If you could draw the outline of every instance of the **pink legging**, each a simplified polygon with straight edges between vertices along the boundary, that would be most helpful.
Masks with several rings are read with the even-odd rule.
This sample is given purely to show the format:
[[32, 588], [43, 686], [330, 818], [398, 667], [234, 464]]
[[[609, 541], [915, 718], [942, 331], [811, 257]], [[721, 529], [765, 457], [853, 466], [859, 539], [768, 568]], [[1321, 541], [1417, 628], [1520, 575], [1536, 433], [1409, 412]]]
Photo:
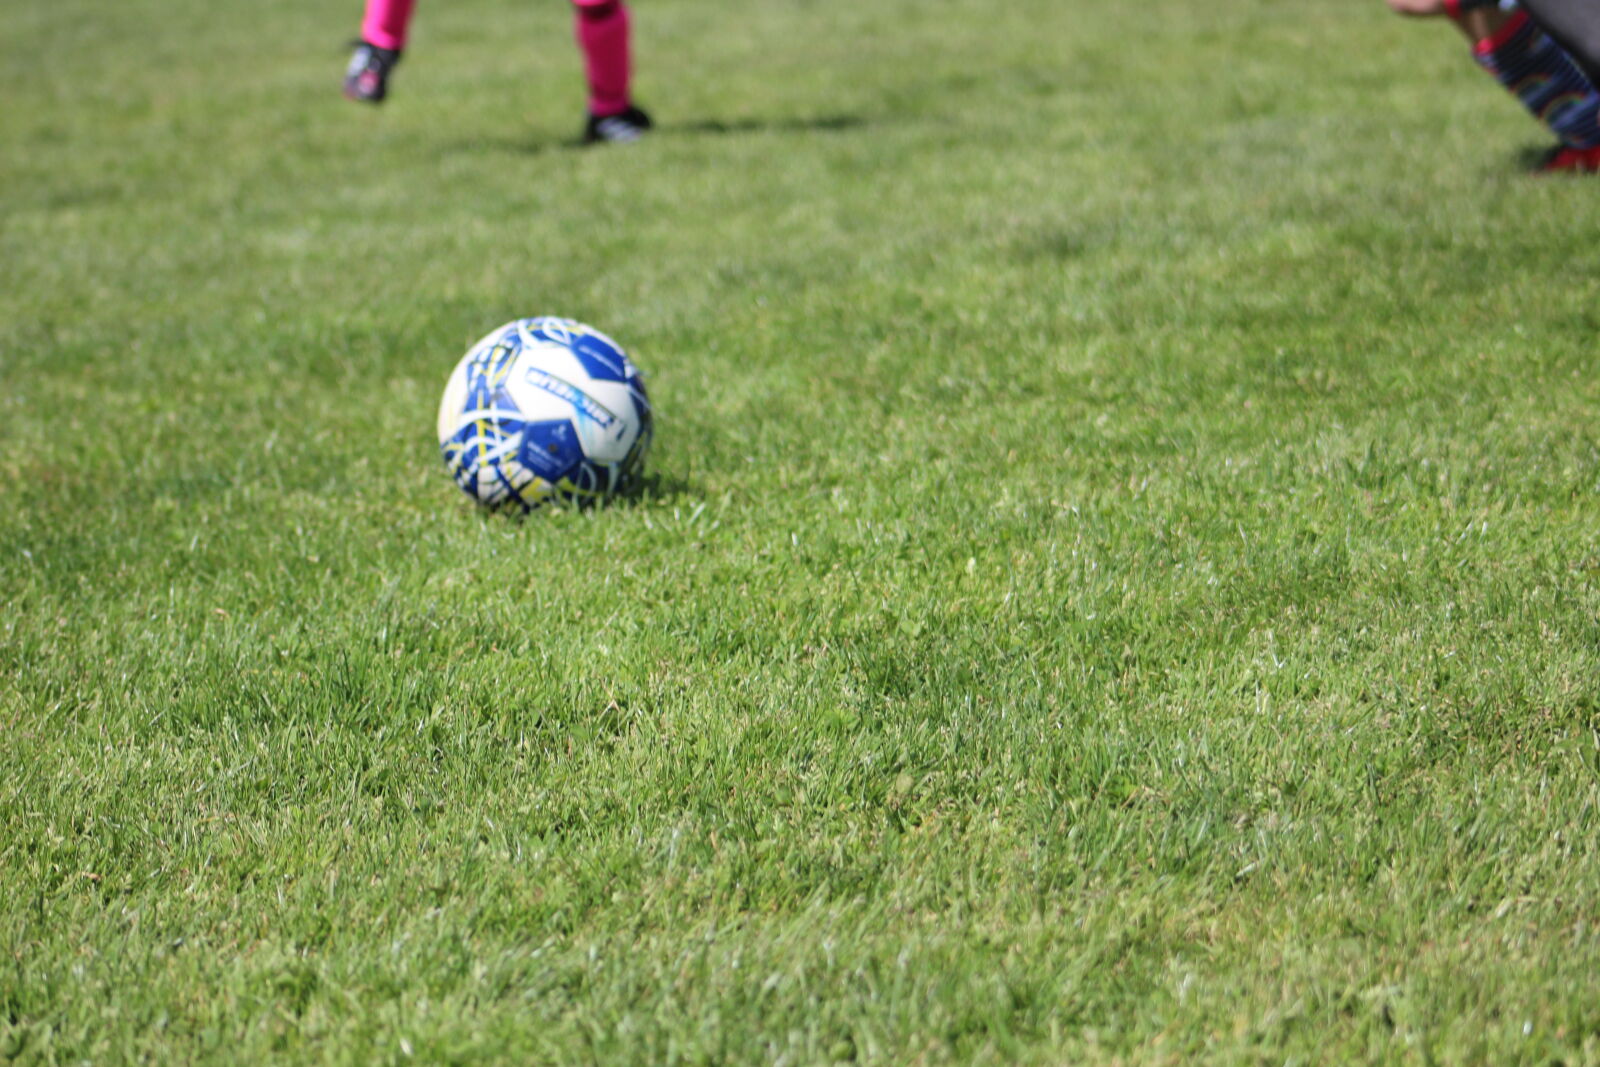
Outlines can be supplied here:
[[[589, 89], [589, 111], [598, 116], [618, 114], [630, 108], [630, 31], [628, 10], [623, 0], [573, 0], [576, 16], [576, 38], [584, 56], [585, 74]], [[398, 51], [404, 47], [416, 0], [367, 0], [361, 36], [369, 44]]]

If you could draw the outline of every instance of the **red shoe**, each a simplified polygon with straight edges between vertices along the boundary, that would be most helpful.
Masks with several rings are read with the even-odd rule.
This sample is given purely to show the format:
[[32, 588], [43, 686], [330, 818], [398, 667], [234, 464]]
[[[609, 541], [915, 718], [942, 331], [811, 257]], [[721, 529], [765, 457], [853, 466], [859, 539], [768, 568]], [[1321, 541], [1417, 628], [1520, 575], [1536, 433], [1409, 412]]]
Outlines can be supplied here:
[[1600, 172], [1600, 146], [1588, 148], [1579, 148], [1563, 145], [1559, 145], [1549, 151], [1540, 164], [1535, 168], [1535, 172], [1540, 174], [1563, 173], [1591, 173]]

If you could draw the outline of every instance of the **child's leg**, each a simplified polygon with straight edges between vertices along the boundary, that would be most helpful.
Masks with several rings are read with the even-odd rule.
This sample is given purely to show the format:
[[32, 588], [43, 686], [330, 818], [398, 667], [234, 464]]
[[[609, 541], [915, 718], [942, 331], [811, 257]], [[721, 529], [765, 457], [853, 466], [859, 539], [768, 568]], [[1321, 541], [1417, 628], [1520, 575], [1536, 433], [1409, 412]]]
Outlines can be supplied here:
[[368, 0], [359, 41], [354, 50], [344, 76], [343, 91], [347, 98], [363, 103], [380, 104], [386, 99], [388, 81], [404, 46], [415, 0]]
[[383, 49], [397, 52], [403, 49], [414, 6], [415, 0], [368, 0], [361, 32], [362, 39], [367, 43]]
[[1511, 13], [1497, 6], [1464, 7], [1460, 0], [1454, 0], [1447, 5], [1447, 10], [1453, 22], [1475, 47], [1478, 42], [1489, 40], [1497, 36], [1511, 18]]
[[1465, 13], [1459, 23], [1475, 39], [1474, 51], [1475, 59], [1568, 147], [1587, 149], [1600, 145], [1600, 93], [1567, 54], [1523, 11], [1504, 12], [1490, 8]]
[[585, 73], [589, 91], [589, 113], [601, 117], [623, 114], [631, 109], [630, 81], [631, 77], [629, 13], [622, 0], [574, 0], [576, 16], [576, 37], [584, 56]]
[[[1449, 15], [1473, 44], [1475, 59], [1568, 147], [1585, 150], [1600, 146], [1600, 93], [1580, 68], [1522, 9], [1502, 10], [1496, 0], [1388, 0], [1389, 6], [1400, 14], [1415, 16]], [[1600, 9], [1600, 0], [1573, 0], [1573, 7], [1586, 4]]]

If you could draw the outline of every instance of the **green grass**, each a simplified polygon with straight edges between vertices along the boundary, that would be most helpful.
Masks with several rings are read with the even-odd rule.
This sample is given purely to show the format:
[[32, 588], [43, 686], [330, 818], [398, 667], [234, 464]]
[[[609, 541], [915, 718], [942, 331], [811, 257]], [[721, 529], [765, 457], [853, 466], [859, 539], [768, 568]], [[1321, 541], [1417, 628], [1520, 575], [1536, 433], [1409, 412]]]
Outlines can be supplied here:
[[[335, 95], [356, 9], [301, 0], [234, 11], [193, 0], [57, 0], [9, 10], [0, 47], [0, 1056], [21, 1062], [1084, 1063], [1600, 1063], [1600, 431], [1596, 430], [1600, 199], [1592, 182], [1524, 178], [1517, 155], [1542, 137], [1440, 27], [1400, 23], [1374, 4], [882, 0], [637, 0], [641, 93], [665, 128], [629, 151], [572, 150], [582, 97], [564, 4], [426, 0], [390, 106], [374, 114]], [[509, 317], [540, 312], [585, 318], [624, 341], [648, 373], [660, 416], [651, 491], [618, 507], [513, 520], [480, 513], [448, 482], [431, 436], [438, 391], [466, 344]]]

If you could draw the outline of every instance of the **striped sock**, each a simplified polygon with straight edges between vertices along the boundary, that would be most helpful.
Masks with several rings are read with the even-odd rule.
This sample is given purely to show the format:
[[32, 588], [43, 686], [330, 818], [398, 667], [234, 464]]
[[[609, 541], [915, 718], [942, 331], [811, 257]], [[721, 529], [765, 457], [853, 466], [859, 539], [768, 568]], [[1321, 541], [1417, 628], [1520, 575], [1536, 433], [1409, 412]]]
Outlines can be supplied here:
[[1493, 36], [1478, 42], [1474, 50], [1476, 60], [1566, 145], [1583, 149], [1600, 146], [1600, 94], [1571, 58], [1521, 10], [1516, 10]]

